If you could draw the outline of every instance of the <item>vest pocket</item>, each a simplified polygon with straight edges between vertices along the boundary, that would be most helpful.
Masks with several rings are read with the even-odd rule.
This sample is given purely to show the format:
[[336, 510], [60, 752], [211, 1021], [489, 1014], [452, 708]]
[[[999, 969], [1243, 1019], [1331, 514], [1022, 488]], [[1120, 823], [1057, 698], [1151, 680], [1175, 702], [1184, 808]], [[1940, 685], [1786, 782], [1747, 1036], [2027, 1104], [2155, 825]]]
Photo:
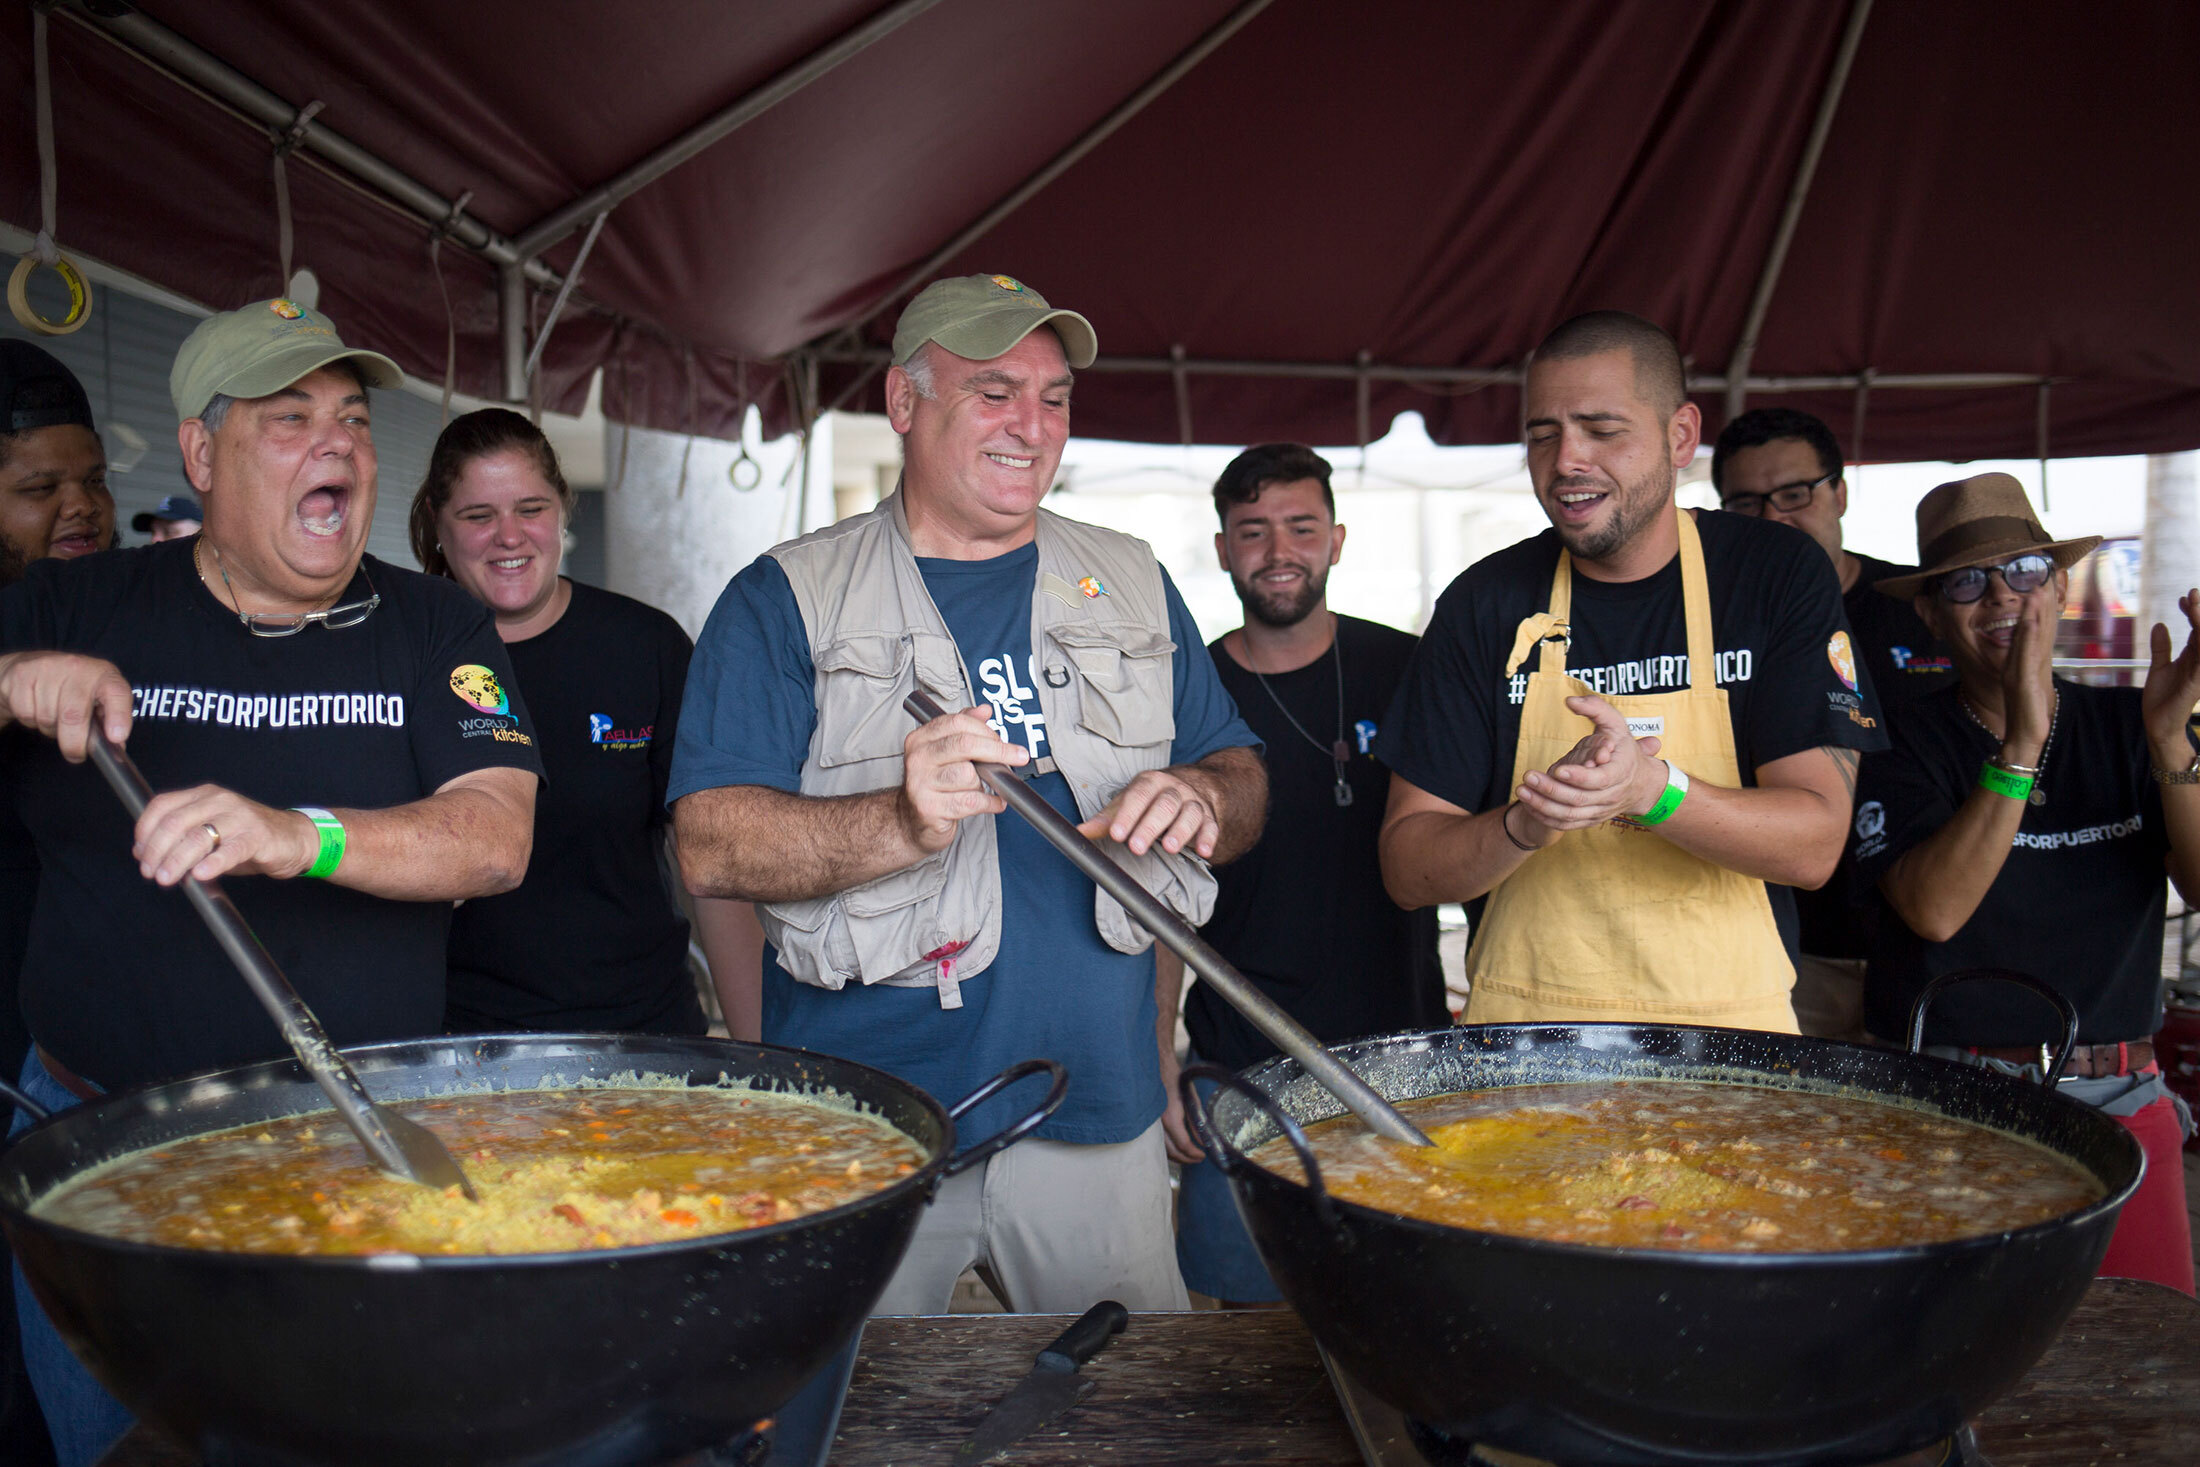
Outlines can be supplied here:
[[1168, 637], [1136, 624], [1050, 627], [1046, 633], [1075, 668], [1078, 701], [1077, 726], [1111, 743], [1124, 747], [1148, 747], [1172, 742], [1175, 733], [1171, 657], [1177, 647]]
[[813, 657], [817, 678], [818, 727], [828, 734], [817, 755], [821, 767], [832, 767], [873, 759], [899, 757], [914, 722], [901, 703], [912, 679], [913, 650], [906, 638], [880, 632], [846, 636], [824, 647]]

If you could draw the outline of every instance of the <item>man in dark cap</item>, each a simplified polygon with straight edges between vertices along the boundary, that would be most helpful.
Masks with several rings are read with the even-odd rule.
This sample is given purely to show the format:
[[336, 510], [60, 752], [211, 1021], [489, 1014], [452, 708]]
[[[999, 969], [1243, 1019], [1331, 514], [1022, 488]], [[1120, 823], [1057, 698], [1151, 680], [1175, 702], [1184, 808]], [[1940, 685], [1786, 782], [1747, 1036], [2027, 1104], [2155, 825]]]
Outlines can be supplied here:
[[[106, 484], [106, 461], [85, 391], [72, 372], [49, 353], [26, 341], [0, 339], [0, 587], [19, 580], [33, 561], [72, 558], [108, 548], [114, 540], [114, 506]], [[0, 748], [7, 786], [0, 804], [0, 1064], [11, 1078], [20, 1068], [31, 1041], [18, 1004], [18, 976], [39, 881], [36, 849], [14, 808], [12, 763]], [[19, 1364], [12, 1303], [0, 1308], [0, 1456], [45, 1450], [44, 1425]]]
[[152, 543], [185, 538], [199, 533], [204, 519], [203, 511], [196, 497], [190, 493], [165, 496], [154, 510], [137, 513], [131, 520], [132, 529], [140, 533], [150, 533]]

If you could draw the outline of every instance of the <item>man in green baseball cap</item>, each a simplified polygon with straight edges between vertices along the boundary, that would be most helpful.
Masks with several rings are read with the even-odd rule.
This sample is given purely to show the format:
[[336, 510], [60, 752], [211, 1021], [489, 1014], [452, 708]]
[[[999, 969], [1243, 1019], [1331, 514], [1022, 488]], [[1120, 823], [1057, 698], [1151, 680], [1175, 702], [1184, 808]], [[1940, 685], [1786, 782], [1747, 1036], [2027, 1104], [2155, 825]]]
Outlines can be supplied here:
[[[442, 1024], [451, 903], [511, 890], [527, 871], [540, 763], [523, 699], [485, 608], [458, 586], [366, 555], [378, 474], [367, 389], [401, 380], [389, 358], [347, 346], [325, 315], [279, 299], [210, 317], [182, 345], [171, 378], [185, 469], [205, 508], [199, 535], [69, 560], [42, 559], [0, 594], [0, 727], [19, 723], [41, 737], [9, 740], [41, 882], [19, 981], [33, 1052], [0, 1055], [54, 1109], [121, 1086], [281, 1055], [285, 1045], [174, 888], [185, 878], [239, 877], [228, 893], [340, 1046], [436, 1033]], [[20, 1335], [62, 1462], [91, 1462], [129, 1423], [24, 1294]], [[158, 793], [133, 823], [84, 758], [92, 727], [126, 749]]]
[[[1106, 1297], [1140, 1310], [1187, 1308], [1171, 1226], [1152, 938], [1075, 870], [978, 780], [980, 766], [1007, 766], [1189, 922], [1205, 921], [1216, 890], [1208, 863], [1233, 859], [1257, 838], [1267, 806], [1264, 767], [1179, 595], [1145, 541], [1042, 510], [1069, 435], [1072, 374], [1096, 357], [1092, 325], [1008, 275], [976, 275], [932, 283], [901, 314], [884, 386], [888, 416], [905, 443], [902, 484], [879, 508], [768, 551], [728, 585], [691, 661], [670, 782], [682, 869], [691, 892], [760, 902], [767, 933], [762, 1038], [862, 1060], [945, 1097], [967, 1094], [1013, 1059], [1049, 1058], [1069, 1072], [1067, 1099], [1033, 1137], [942, 1187], [876, 1313], [941, 1313], [963, 1268], [982, 1262], [1014, 1310], [1075, 1313]], [[1022, 1093], [964, 1116], [974, 1135], [1011, 1119]], [[948, 711], [917, 726], [903, 700], [922, 689]]]
[[933, 281], [910, 302], [898, 320], [892, 347], [892, 364], [906, 369], [924, 344], [936, 343], [950, 353], [971, 360], [986, 361], [1002, 356], [1040, 326], [1050, 326], [1061, 343], [1069, 368], [1088, 368], [1097, 356], [1097, 335], [1088, 320], [1076, 312], [1052, 308], [1040, 294], [1013, 277], [1002, 275], [972, 275]]
[[369, 423], [367, 388], [400, 386], [404, 374], [387, 356], [346, 346], [328, 316], [290, 301], [276, 298], [215, 315], [198, 324], [179, 350], [169, 377], [185, 471], [207, 508], [202, 539], [212, 563], [201, 570], [238, 610], [299, 615], [324, 609], [341, 593], [358, 567], [376, 503], [376, 462]]

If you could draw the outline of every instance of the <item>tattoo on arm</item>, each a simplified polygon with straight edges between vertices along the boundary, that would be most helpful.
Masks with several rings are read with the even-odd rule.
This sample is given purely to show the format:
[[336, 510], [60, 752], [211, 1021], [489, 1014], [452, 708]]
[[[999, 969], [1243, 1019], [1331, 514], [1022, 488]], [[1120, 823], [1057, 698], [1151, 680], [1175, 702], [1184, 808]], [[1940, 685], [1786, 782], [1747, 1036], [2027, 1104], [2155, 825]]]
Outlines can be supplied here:
[[1836, 746], [1825, 746], [1825, 750], [1830, 756], [1843, 783], [1847, 797], [1852, 805], [1855, 798], [1861, 754], [1858, 750]]

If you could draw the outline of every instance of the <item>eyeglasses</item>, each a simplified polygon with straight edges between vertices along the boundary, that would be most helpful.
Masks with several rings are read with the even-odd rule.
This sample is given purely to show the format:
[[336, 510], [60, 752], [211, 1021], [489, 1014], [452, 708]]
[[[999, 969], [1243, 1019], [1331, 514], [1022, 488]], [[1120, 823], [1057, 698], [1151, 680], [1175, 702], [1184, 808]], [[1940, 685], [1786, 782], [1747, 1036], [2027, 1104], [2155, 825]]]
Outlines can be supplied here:
[[1768, 502], [1773, 509], [1788, 513], [1801, 508], [1809, 502], [1815, 491], [1839, 478], [1839, 471], [1812, 481], [1791, 483], [1779, 486], [1764, 494], [1739, 494], [1722, 500], [1721, 507], [1729, 511], [1751, 516], [1761, 516]]
[[[252, 636], [271, 639], [295, 635], [310, 624], [319, 623], [329, 629], [345, 629], [363, 623], [381, 603], [362, 564], [359, 568], [360, 578], [366, 581], [370, 596], [363, 600], [303, 614], [242, 613], [217, 547], [213, 553], [221, 579], [231, 598], [233, 612]], [[195, 563], [198, 551], [206, 543], [202, 537], [194, 547]]]
[[2054, 562], [2044, 554], [2025, 554], [2000, 565], [1964, 567], [1939, 577], [1934, 587], [1940, 599], [1955, 604], [1971, 604], [1980, 600], [1988, 588], [1988, 575], [1998, 575], [2011, 592], [2019, 594], [2029, 593], [2047, 582], [2055, 570]]

